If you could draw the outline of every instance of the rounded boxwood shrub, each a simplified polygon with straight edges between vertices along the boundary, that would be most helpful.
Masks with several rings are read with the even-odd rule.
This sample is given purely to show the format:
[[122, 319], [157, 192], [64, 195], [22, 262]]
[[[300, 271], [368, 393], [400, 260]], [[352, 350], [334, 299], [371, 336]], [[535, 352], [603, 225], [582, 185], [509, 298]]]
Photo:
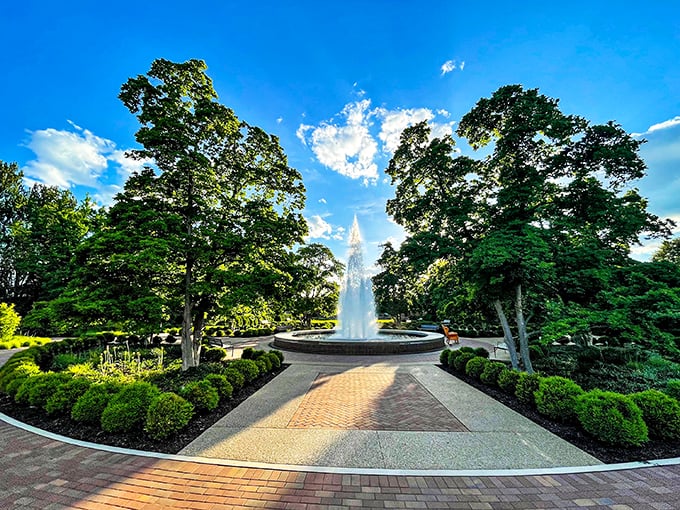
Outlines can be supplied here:
[[490, 362], [487, 358], [476, 356], [468, 361], [465, 367], [465, 371], [466, 375], [479, 379], [486, 366]]
[[275, 350], [271, 350], [270, 352], [278, 357], [282, 365], [284, 361], [284, 354], [279, 350], [273, 349]]
[[519, 401], [524, 404], [534, 406], [535, 404], [535, 399], [534, 392], [538, 389], [541, 377], [538, 373], [529, 374], [525, 372], [521, 372], [516, 385], [515, 394]]
[[446, 351], [444, 352], [448, 352], [448, 358], [447, 367], [450, 368], [454, 368], [454, 362], [457, 357], [462, 354], [462, 353], [459, 349], [457, 350], [452, 350]]
[[233, 368], [228, 368], [224, 370], [223, 374], [234, 390], [236, 391], [240, 390], [243, 386], [245, 382], [245, 378], [243, 374], [239, 371]]
[[194, 413], [194, 406], [189, 402], [175, 393], [169, 392], [164, 392], [154, 398], [147, 411], [146, 419], [144, 429], [153, 439], [160, 440], [167, 438], [183, 428], [188, 424]]
[[598, 390], [591, 390], [577, 398], [575, 410], [579, 421], [585, 430], [601, 441], [616, 446], [638, 446], [648, 441], [648, 430], [642, 416], [642, 412], [630, 397], [617, 393]]
[[461, 352], [455, 359], [453, 362], [453, 367], [456, 371], [460, 372], [464, 372], [466, 366], [469, 361], [477, 356], [472, 352]]
[[255, 351], [253, 347], [245, 347], [242, 352], [241, 355], [241, 359], [254, 359], [254, 353]]
[[494, 362], [488, 362], [480, 376], [480, 380], [485, 384], [494, 386], [498, 386], [498, 378], [501, 372], [507, 369], [505, 364], [501, 362], [494, 361]]
[[149, 406], [154, 398], [160, 394], [159, 388], [147, 382], [134, 382], [123, 386], [122, 389], [111, 398], [103, 412], [101, 418], [101, 424], [102, 428], [105, 432], [114, 433], [129, 432], [137, 428], [143, 427]]
[[475, 353], [475, 349], [469, 346], [463, 346], [458, 349], [459, 352], [464, 353]]
[[667, 381], [665, 391], [668, 395], [677, 400], [680, 401], [680, 379], [671, 379]]
[[214, 362], [219, 362], [226, 358], [227, 354], [226, 350], [220, 347], [203, 347], [201, 353], [201, 362], [207, 362], [205, 363]]
[[538, 388], [534, 394], [537, 410], [542, 414], [554, 420], [566, 422], [572, 420], [575, 416], [575, 409], [576, 399], [584, 393], [584, 390], [576, 383], [570, 379], [558, 376], [547, 377], [541, 378]]
[[10, 393], [9, 386], [16, 379], [24, 379], [32, 375], [36, 375], [41, 372], [40, 368], [36, 362], [31, 358], [26, 356], [20, 356], [14, 355], [0, 370], [0, 390], [14, 396], [18, 387], [16, 384], [13, 393]]
[[629, 395], [629, 396], [642, 412], [643, 419], [648, 428], [648, 432], [650, 437], [673, 441], [680, 439], [680, 403], [675, 399], [658, 390], [652, 389]]
[[102, 414], [111, 398], [123, 387], [119, 384], [110, 382], [101, 384], [94, 384], [88, 388], [86, 392], [76, 401], [71, 411], [71, 417], [74, 421], [91, 424], [100, 424]]
[[515, 395], [517, 382], [518, 382], [521, 372], [513, 369], [506, 368], [502, 370], [498, 376], [497, 383], [500, 388], [505, 392], [511, 395]]
[[34, 407], [45, 408], [47, 401], [57, 390], [61, 386], [65, 384], [72, 379], [72, 375], [65, 373], [56, 373], [50, 372], [43, 373], [27, 378], [19, 389], [15, 397], [16, 403], [27, 403]]
[[272, 370], [278, 370], [281, 366], [281, 362], [278, 356], [277, 356], [271, 352], [266, 352], [265, 356], [270, 362], [272, 366]]
[[72, 409], [77, 401], [89, 388], [92, 384], [91, 381], [82, 377], [76, 377], [67, 382], [59, 387], [54, 394], [49, 397], [44, 408], [48, 414], [62, 413], [70, 415]]
[[255, 360], [254, 360], [259, 370], [259, 374], [262, 375], [268, 373], [267, 364], [264, 359], [261, 357]]
[[219, 397], [227, 399], [231, 397], [233, 392], [233, 388], [225, 376], [220, 374], [210, 374], [205, 377], [206, 381], [210, 384], [217, 390]]
[[238, 370], [244, 377], [246, 382], [248, 383], [256, 379], [259, 375], [260, 371], [255, 361], [247, 359], [238, 359], [229, 363], [228, 367]]
[[490, 355], [489, 351], [486, 348], [482, 347], [476, 347], [478, 348], [474, 348], [473, 353], [474, 351], [475, 355], [483, 358], [487, 358], [488, 359]]
[[202, 413], [209, 412], [215, 409], [219, 403], [219, 392], [213, 387], [211, 383], [205, 380], [189, 382], [180, 389], [180, 396], [192, 403], [196, 411]]
[[439, 358], [440, 363], [445, 367], [448, 367], [448, 363], [449, 355], [450, 350], [446, 349], [441, 352]]

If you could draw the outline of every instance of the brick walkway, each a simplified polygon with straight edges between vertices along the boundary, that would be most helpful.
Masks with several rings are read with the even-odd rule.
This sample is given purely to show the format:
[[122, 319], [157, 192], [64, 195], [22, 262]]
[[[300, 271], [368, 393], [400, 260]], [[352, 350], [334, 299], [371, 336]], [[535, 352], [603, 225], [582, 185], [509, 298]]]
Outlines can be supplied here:
[[369, 372], [358, 373], [319, 374], [288, 425], [289, 428], [316, 428], [339, 429], [454, 432], [467, 431], [466, 427], [410, 374], [386, 372]]
[[335, 474], [231, 467], [184, 461], [156, 459], [101, 451], [67, 444], [30, 433], [0, 421], [0, 509], [38, 508], [47, 510], [69, 508], [94, 510], [127, 508], [146, 510], [172, 508], [207, 510], [229, 508], [313, 509], [354, 508], [416, 508], [503, 509], [604, 508], [619, 510], [678, 509], [680, 504], [677, 488], [680, 483], [680, 466], [658, 467], [624, 471], [562, 475], [522, 476], [402, 476]]

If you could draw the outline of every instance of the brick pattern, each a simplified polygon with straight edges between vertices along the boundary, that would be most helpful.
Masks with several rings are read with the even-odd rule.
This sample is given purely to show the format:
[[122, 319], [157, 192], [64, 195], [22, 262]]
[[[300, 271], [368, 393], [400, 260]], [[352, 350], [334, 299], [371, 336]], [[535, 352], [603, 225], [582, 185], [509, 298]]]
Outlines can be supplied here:
[[467, 431], [466, 427], [424, 387], [411, 375], [391, 371], [352, 371], [340, 373], [320, 373], [315, 380], [288, 424], [288, 428], [304, 428], [410, 431], [427, 431], [460, 432]]
[[259, 508], [312, 510], [316, 509], [379, 508], [467, 509], [492, 510], [590, 508], [618, 510], [672, 510], [680, 507], [680, 466], [656, 467], [632, 470], [566, 475], [479, 477], [347, 475], [229, 467], [201, 463], [154, 459], [99, 451], [70, 445], [25, 432], [0, 421], [0, 508], [8, 510], [21, 509], [73, 509], [94, 510], [117, 509], [158, 510], [170, 508], [205, 510]]

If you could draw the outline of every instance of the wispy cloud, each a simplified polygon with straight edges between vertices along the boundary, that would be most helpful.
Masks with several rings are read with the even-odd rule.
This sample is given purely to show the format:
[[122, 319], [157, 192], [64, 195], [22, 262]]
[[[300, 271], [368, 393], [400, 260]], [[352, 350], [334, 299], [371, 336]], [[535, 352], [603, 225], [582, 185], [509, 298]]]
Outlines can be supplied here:
[[278, 117], [276, 120], [277, 124], [281, 124], [283, 121], [283, 117]]
[[674, 118], [670, 119], [651, 125], [645, 132], [641, 133], [632, 133], [632, 136], [638, 137], [658, 131], [668, 129], [680, 125], [680, 116], [675, 116]]
[[78, 186], [83, 186], [94, 190], [94, 197], [106, 205], [115, 193], [119, 191], [130, 173], [141, 168], [147, 162], [134, 160], [125, 156], [125, 151], [118, 148], [113, 141], [96, 135], [68, 120], [72, 130], [60, 130], [52, 128], [28, 132], [30, 138], [26, 145], [35, 155], [35, 159], [29, 160], [22, 169], [29, 183], [40, 183], [68, 189]]
[[[390, 154], [394, 153], [398, 147], [402, 131], [408, 127], [423, 121], [431, 121], [435, 118], [435, 114], [430, 109], [424, 108], [417, 108], [415, 109], [391, 110], [380, 109], [378, 113], [382, 119], [382, 123], [380, 132], [378, 136], [383, 144], [383, 150]], [[440, 138], [447, 134], [452, 134], [454, 121], [443, 123], [431, 123], [431, 127], [432, 131], [431, 136]]]
[[309, 231], [308, 235], [306, 238], [307, 241], [314, 239], [335, 240], [343, 240], [345, 235], [345, 228], [341, 227], [334, 227], [329, 223], [320, 215], [313, 215], [310, 217], [306, 217]]
[[456, 69], [463, 70], [465, 66], [465, 62], [461, 60], [460, 64], [457, 64], [456, 60], [448, 60], [444, 62], [440, 68], [442, 75], [448, 74]]

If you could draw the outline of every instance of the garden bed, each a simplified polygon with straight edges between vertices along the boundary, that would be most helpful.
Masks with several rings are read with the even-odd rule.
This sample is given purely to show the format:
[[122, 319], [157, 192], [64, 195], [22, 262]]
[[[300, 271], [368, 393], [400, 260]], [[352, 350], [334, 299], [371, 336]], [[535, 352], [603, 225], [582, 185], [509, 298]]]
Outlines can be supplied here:
[[32, 425], [38, 428], [78, 440], [137, 450], [174, 454], [179, 452], [207, 429], [261, 388], [270, 382], [289, 365], [285, 364], [278, 370], [270, 372], [260, 377], [234, 394], [231, 399], [221, 399], [217, 408], [209, 413], [195, 416], [186, 427], [174, 435], [163, 440], [156, 441], [148, 437], [145, 433], [135, 434], [114, 434], [103, 432], [99, 426], [90, 426], [76, 422], [67, 417], [50, 417], [43, 410], [34, 408], [16, 405], [11, 397], [5, 394], [0, 394], [0, 412], [12, 417], [19, 421]]
[[680, 443], [668, 441], [650, 440], [642, 446], [625, 448], [618, 446], [609, 446], [597, 440], [583, 431], [582, 427], [577, 424], [566, 424], [553, 421], [540, 414], [535, 408], [521, 403], [515, 396], [507, 394], [499, 388], [487, 385], [475, 378], [448, 369], [442, 365], [438, 365], [442, 370], [470, 385], [529, 419], [549, 431], [607, 464], [650, 460], [680, 457]]

